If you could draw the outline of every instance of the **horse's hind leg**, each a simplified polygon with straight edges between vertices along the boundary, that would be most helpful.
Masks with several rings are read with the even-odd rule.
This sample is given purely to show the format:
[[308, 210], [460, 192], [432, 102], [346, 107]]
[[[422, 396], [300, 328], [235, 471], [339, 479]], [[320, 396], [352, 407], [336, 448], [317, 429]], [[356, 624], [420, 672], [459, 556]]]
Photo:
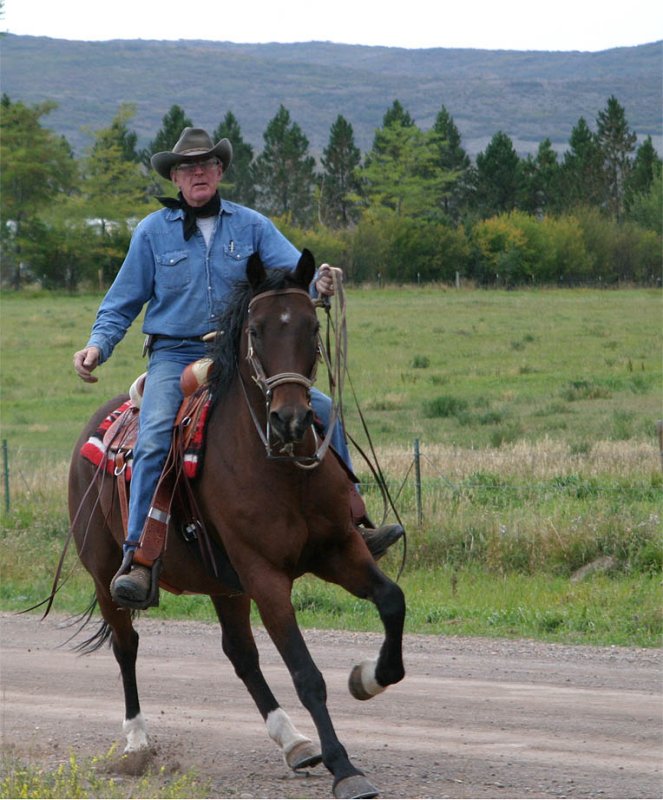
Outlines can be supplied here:
[[123, 686], [125, 705], [125, 715], [123, 723], [123, 731], [126, 737], [125, 754], [147, 751], [149, 747], [145, 720], [141, 712], [136, 679], [136, 663], [139, 639], [138, 634], [133, 627], [131, 613], [126, 610], [116, 608], [107, 592], [97, 591], [100, 608], [105, 621], [112, 630], [111, 639], [112, 650], [120, 668]]
[[80, 559], [94, 580], [97, 600], [105, 625], [111, 632], [110, 636], [112, 649], [121, 671], [125, 704], [125, 713], [123, 728], [126, 738], [125, 754], [149, 750], [145, 721], [141, 712], [136, 679], [136, 663], [139, 637], [133, 627], [131, 612], [118, 608], [110, 595], [110, 583], [121, 562], [122, 554], [121, 547], [115, 542], [97, 503], [90, 500], [81, 505], [81, 511], [75, 515], [74, 531]]
[[378, 791], [351, 762], [335, 731], [326, 705], [327, 695], [324, 679], [312, 658], [297, 624], [290, 598], [291, 582], [281, 573], [261, 574], [260, 582], [251, 587], [251, 594], [256, 602], [264, 624], [286, 665], [290, 673], [299, 698], [312, 717], [320, 738], [323, 762], [334, 778], [334, 796], [338, 798], [363, 797], [377, 797]]
[[309, 768], [319, 764], [322, 759], [319, 749], [305, 736], [297, 731], [287, 714], [279, 705], [264, 677], [259, 664], [259, 656], [250, 624], [250, 600], [247, 595], [230, 597], [216, 596], [211, 598], [216, 610], [222, 629], [222, 645], [238, 676], [244, 683], [266, 723], [268, 734], [281, 750], [286, 764], [293, 770]]

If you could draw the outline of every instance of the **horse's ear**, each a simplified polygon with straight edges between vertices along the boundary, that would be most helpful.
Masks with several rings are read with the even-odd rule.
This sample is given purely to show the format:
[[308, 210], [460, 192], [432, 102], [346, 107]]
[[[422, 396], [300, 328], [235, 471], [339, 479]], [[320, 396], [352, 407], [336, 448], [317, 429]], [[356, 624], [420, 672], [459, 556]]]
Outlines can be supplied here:
[[308, 249], [304, 248], [303, 250], [294, 274], [295, 278], [299, 284], [308, 289], [315, 273], [315, 263], [313, 255]]
[[266, 273], [261, 259], [258, 253], [254, 252], [249, 258], [247, 265], [246, 272], [247, 279], [252, 288], [255, 290], [263, 283], [266, 277]]

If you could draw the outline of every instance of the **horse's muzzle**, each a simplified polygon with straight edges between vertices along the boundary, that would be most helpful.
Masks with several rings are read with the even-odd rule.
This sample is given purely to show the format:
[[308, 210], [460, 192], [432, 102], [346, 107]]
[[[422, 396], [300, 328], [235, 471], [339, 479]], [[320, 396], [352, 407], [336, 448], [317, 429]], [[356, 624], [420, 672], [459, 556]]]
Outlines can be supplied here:
[[313, 425], [313, 412], [310, 407], [302, 406], [285, 405], [277, 409], [272, 409], [270, 413], [270, 425], [272, 430], [284, 444], [297, 443], [302, 441], [306, 432]]

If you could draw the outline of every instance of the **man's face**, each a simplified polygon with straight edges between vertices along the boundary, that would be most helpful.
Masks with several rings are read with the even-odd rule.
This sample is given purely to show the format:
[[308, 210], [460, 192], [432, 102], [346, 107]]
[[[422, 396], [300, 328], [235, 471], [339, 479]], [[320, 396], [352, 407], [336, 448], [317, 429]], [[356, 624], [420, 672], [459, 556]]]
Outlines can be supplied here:
[[214, 195], [221, 180], [223, 172], [222, 166], [218, 159], [208, 159], [206, 160], [181, 164], [171, 170], [171, 179], [178, 187], [187, 203], [193, 207], [199, 207], [205, 205]]

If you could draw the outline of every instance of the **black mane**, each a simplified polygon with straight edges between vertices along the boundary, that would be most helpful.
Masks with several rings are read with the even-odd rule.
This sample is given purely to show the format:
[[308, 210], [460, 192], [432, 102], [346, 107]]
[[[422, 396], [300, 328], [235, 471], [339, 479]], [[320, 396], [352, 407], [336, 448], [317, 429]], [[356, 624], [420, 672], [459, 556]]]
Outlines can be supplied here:
[[266, 291], [288, 288], [296, 284], [292, 271], [285, 269], [267, 269], [265, 279], [255, 290], [246, 279], [237, 281], [226, 302], [222, 311], [218, 316], [217, 333], [212, 345], [210, 355], [214, 362], [210, 378], [213, 402], [217, 403], [230, 386], [237, 371], [241, 337], [250, 301], [253, 297]]

